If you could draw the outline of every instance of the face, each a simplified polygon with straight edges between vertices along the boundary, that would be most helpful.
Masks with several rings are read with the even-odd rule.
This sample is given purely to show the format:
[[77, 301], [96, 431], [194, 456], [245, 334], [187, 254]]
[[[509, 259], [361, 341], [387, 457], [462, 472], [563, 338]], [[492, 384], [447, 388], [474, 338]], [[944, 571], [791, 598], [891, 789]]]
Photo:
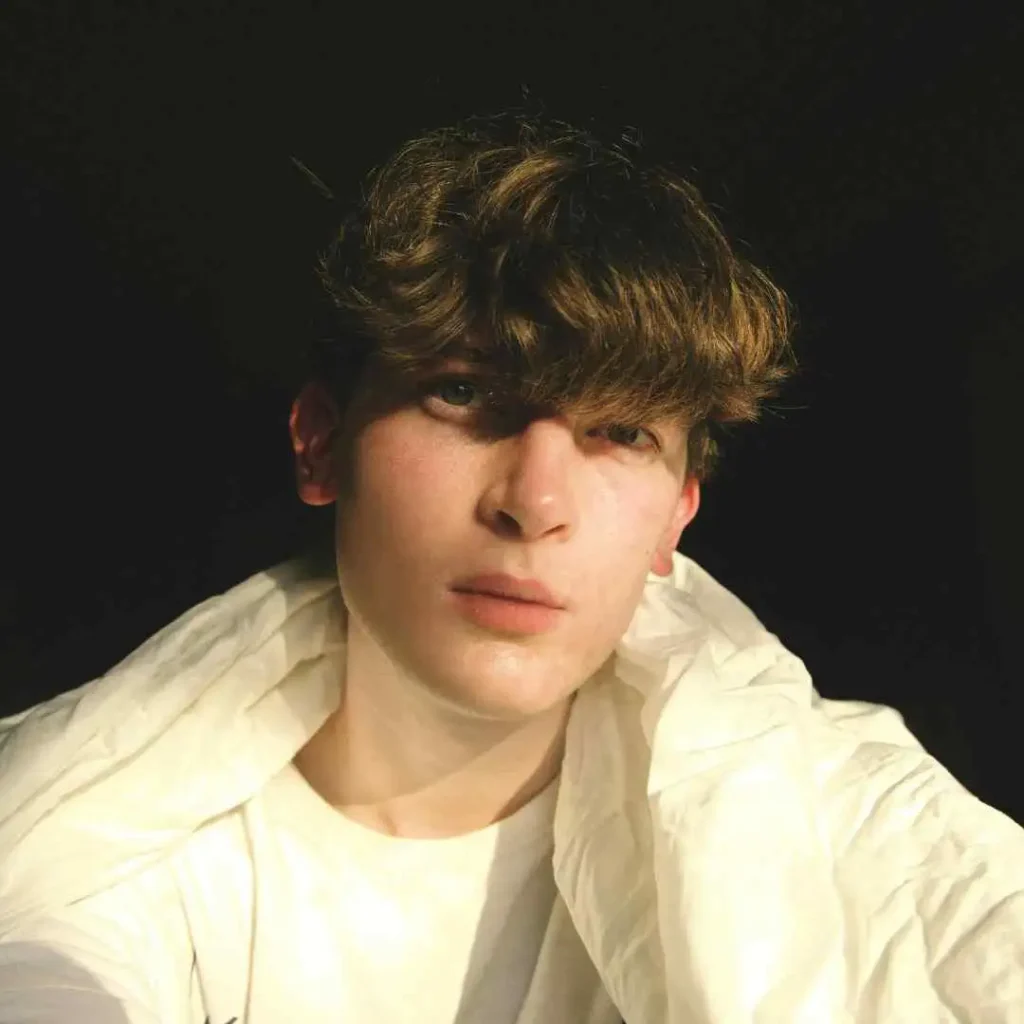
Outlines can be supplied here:
[[[349, 615], [349, 642], [369, 643], [385, 663], [450, 706], [480, 717], [510, 721], [542, 713], [571, 696], [609, 657], [633, 617], [649, 570], [664, 576], [671, 571], [671, 554], [699, 506], [699, 484], [685, 475], [686, 431], [674, 424], [653, 424], [642, 430], [574, 420], [571, 414], [529, 420], [512, 432], [487, 436], [478, 428], [483, 394], [453, 361], [431, 390], [417, 392], [362, 420], [350, 410], [351, 437], [328, 393], [316, 385], [307, 385], [292, 407], [291, 428], [301, 499], [311, 504], [337, 503], [336, 548], [341, 590]], [[479, 621], [452, 588], [456, 581], [486, 572], [541, 580], [565, 605], [542, 630], [526, 633]]]

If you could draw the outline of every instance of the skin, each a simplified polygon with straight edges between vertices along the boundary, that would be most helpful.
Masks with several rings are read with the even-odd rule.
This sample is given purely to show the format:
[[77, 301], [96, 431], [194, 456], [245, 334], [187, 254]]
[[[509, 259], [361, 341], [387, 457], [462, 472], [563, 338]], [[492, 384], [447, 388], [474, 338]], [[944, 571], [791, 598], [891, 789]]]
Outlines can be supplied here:
[[[662, 448], [650, 450], [650, 436], [560, 415], [534, 418], [506, 436], [486, 437], [472, 427], [483, 394], [458, 383], [370, 410], [355, 403], [344, 418], [324, 388], [309, 383], [294, 401], [289, 423], [300, 498], [311, 505], [335, 504], [338, 577], [348, 616], [345, 678], [340, 705], [294, 761], [321, 797], [350, 818], [385, 834], [413, 838], [438, 838], [471, 832], [515, 813], [558, 774], [573, 695], [609, 658], [636, 610], [648, 571], [668, 576], [679, 537], [700, 508], [700, 483], [686, 474], [686, 433], [673, 422], [650, 425]], [[543, 580], [568, 605], [553, 630], [535, 635], [512, 635], [484, 629], [461, 614], [449, 587], [455, 579], [488, 570]], [[466, 365], [450, 361], [444, 372], [462, 372]]]

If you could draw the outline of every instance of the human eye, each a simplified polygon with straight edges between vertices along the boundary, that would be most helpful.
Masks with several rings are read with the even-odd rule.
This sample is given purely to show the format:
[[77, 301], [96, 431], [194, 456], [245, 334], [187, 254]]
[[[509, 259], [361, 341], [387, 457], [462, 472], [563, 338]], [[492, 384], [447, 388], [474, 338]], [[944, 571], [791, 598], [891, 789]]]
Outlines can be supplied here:
[[[445, 374], [426, 381], [420, 389], [423, 404], [430, 411], [443, 416], [466, 419], [470, 416], [477, 417], [482, 423], [485, 419], [498, 421], [503, 411], [507, 412], [495, 393], [485, 386], [485, 382], [473, 376], [464, 374]], [[661, 450], [661, 444], [657, 436], [647, 428], [630, 424], [611, 424], [597, 430], [607, 436], [612, 443], [622, 448], [638, 453], [654, 453]]]
[[464, 399], [467, 391], [475, 392], [477, 396], [481, 396], [483, 391], [478, 381], [468, 376], [446, 375], [434, 378], [424, 383], [421, 389], [421, 395], [428, 406], [434, 408], [440, 408], [444, 411], [455, 409], [461, 410], [471, 408], [463, 404], [457, 399], [453, 402], [448, 400], [443, 396], [452, 397], [461, 394]]
[[[656, 451], [660, 449], [660, 443], [656, 435], [644, 427], [624, 424], [611, 424], [603, 430], [615, 444], [619, 444], [626, 448], [640, 452]], [[630, 435], [646, 435], [647, 440], [646, 444], [637, 443], [644, 440], [642, 436], [635, 441]], [[612, 436], [616, 434], [620, 436], [618, 441]]]

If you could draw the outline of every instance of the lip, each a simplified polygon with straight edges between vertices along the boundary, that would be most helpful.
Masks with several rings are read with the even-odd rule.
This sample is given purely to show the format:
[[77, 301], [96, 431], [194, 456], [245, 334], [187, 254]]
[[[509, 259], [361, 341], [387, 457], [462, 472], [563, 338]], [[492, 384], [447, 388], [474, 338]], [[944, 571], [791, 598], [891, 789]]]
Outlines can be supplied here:
[[565, 603], [561, 600], [541, 581], [533, 579], [522, 579], [506, 574], [483, 574], [456, 582], [451, 589], [458, 593], [475, 593], [510, 599], [560, 610], [565, 608]]
[[527, 635], [548, 633], [557, 627], [566, 613], [561, 609], [537, 602], [516, 599], [471, 591], [452, 591], [453, 603], [461, 615], [488, 631], [508, 635]]

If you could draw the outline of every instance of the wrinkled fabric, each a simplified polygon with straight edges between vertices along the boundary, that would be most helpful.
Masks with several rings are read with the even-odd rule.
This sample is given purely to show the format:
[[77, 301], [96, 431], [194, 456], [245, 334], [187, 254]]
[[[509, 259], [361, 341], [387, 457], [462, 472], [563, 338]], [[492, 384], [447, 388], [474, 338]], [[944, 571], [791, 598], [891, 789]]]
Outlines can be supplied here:
[[[1024, 1022], [1024, 829], [971, 794], [918, 743], [895, 710], [880, 705], [820, 699], [804, 666], [745, 606], [692, 560], [676, 552], [671, 577], [649, 576], [634, 618], [610, 660], [580, 690], [570, 716], [554, 823], [553, 869], [558, 891], [609, 995], [629, 1024], [739, 1024], [743, 1022]], [[336, 580], [297, 558], [251, 578], [186, 612], [100, 679], [0, 722], [0, 940], [35, 920], [130, 878], [165, 857], [207, 822], [244, 804], [289, 762], [337, 705], [346, 615]]]

